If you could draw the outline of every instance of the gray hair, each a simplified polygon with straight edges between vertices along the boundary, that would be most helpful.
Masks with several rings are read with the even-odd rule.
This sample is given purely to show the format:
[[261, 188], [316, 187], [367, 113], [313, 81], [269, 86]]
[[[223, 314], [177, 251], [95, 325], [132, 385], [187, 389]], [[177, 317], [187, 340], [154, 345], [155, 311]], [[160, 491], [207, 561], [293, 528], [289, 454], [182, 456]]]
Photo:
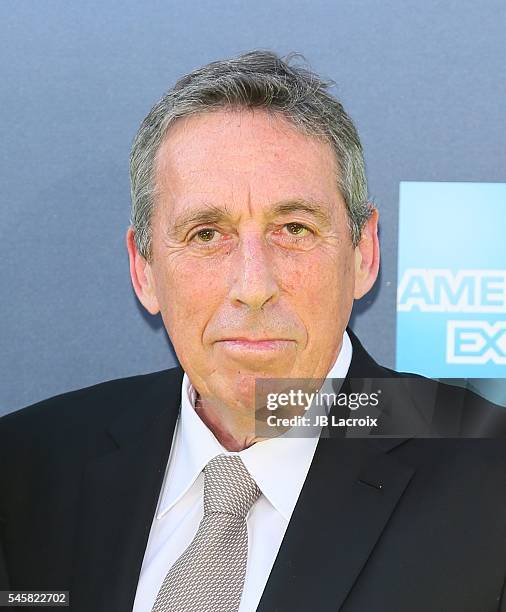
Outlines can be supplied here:
[[318, 75], [306, 68], [294, 65], [292, 59], [300, 56], [292, 54], [283, 59], [269, 51], [255, 50], [231, 59], [213, 62], [200, 68], [181, 78], [155, 105], [142, 123], [134, 140], [130, 158], [131, 195], [132, 199], [131, 223], [134, 229], [137, 248], [146, 260], [151, 261], [151, 220], [154, 207], [156, 154], [169, 128], [177, 119], [225, 108], [259, 108], [281, 114], [301, 133], [324, 140], [332, 146], [337, 158], [338, 168], [337, 184], [346, 204], [353, 247], [358, 244], [365, 223], [375, 207], [367, 201], [367, 185], [362, 148], [356, 128], [339, 101], [327, 91], [333, 82], [322, 80]]

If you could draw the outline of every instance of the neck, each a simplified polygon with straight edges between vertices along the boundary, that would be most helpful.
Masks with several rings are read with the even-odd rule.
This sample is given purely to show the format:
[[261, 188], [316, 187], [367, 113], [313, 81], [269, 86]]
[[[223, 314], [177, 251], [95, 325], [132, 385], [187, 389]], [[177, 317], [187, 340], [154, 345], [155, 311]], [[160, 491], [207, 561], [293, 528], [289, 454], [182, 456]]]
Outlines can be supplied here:
[[229, 451], [238, 452], [251, 446], [262, 439], [255, 434], [254, 425], [254, 411], [246, 413], [239, 411], [233, 412], [218, 406], [214, 403], [204, 399], [198, 393], [195, 405], [195, 410], [199, 417], [205, 424], [224, 448]]

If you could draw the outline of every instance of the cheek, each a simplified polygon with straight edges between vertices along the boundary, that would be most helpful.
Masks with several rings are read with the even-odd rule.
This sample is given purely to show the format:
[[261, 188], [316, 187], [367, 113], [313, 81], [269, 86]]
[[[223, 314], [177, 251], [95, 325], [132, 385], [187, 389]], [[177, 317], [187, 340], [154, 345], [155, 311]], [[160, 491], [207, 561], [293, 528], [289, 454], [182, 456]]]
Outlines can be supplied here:
[[207, 322], [222, 299], [224, 289], [223, 276], [210, 269], [203, 260], [185, 260], [176, 257], [167, 268], [163, 277], [162, 296], [164, 317], [174, 333], [183, 327], [188, 330], [193, 327], [197, 331]]
[[318, 313], [321, 305], [322, 296], [321, 293], [323, 282], [320, 274], [316, 274], [309, 269], [303, 270], [297, 270], [293, 272], [285, 285], [293, 298], [306, 313]]
[[283, 273], [284, 279], [283, 286], [288, 294], [311, 313], [321, 316], [322, 312], [328, 314], [329, 309], [334, 310], [346, 297], [350, 290], [351, 268], [348, 259], [329, 256], [325, 254], [319, 254], [305, 260], [294, 261], [291, 266], [287, 266]]

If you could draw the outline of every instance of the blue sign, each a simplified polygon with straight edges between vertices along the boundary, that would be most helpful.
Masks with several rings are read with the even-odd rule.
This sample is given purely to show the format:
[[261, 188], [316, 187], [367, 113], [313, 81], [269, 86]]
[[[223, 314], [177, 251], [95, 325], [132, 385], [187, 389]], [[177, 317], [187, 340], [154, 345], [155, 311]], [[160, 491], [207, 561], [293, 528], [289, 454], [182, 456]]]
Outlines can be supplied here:
[[397, 337], [396, 370], [420, 373], [433, 378], [506, 378], [506, 183], [401, 182], [400, 186], [397, 309]]

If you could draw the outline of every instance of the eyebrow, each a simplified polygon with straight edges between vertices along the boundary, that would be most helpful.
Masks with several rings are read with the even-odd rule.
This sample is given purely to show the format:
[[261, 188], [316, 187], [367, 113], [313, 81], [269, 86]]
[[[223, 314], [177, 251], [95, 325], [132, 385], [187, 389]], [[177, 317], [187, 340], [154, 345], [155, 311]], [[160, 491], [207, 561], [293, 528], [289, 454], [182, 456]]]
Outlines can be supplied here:
[[314, 200], [296, 199], [283, 201], [277, 203], [270, 209], [268, 214], [271, 216], [279, 216], [285, 214], [290, 214], [296, 212], [304, 212], [311, 215], [324, 226], [328, 226], [331, 224], [331, 220], [329, 212], [329, 207], [327, 204]]
[[222, 207], [210, 204], [206, 204], [195, 210], [186, 211], [180, 214], [175, 220], [174, 224], [169, 228], [168, 233], [173, 236], [179, 236], [184, 233], [193, 226], [204, 224], [218, 224], [226, 219], [230, 219], [231, 216], [226, 206]]
[[[208, 224], [217, 224], [231, 220], [232, 216], [230, 212], [226, 206], [218, 206], [210, 204], [205, 204], [199, 208], [181, 213], [175, 220], [173, 225], [168, 229], [168, 234], [174, 237], [184, 235], [188, 229], [194, 226]], [[315, 200], [297, 199], [290, 199], [276, 203], [266, 211], [266, 216], [271, 218], [278, 216], [300, 212], [306, 213], [311, 215], [321, 224], [326, 227], [330, 226], [331, 222], [328, 205]]]

